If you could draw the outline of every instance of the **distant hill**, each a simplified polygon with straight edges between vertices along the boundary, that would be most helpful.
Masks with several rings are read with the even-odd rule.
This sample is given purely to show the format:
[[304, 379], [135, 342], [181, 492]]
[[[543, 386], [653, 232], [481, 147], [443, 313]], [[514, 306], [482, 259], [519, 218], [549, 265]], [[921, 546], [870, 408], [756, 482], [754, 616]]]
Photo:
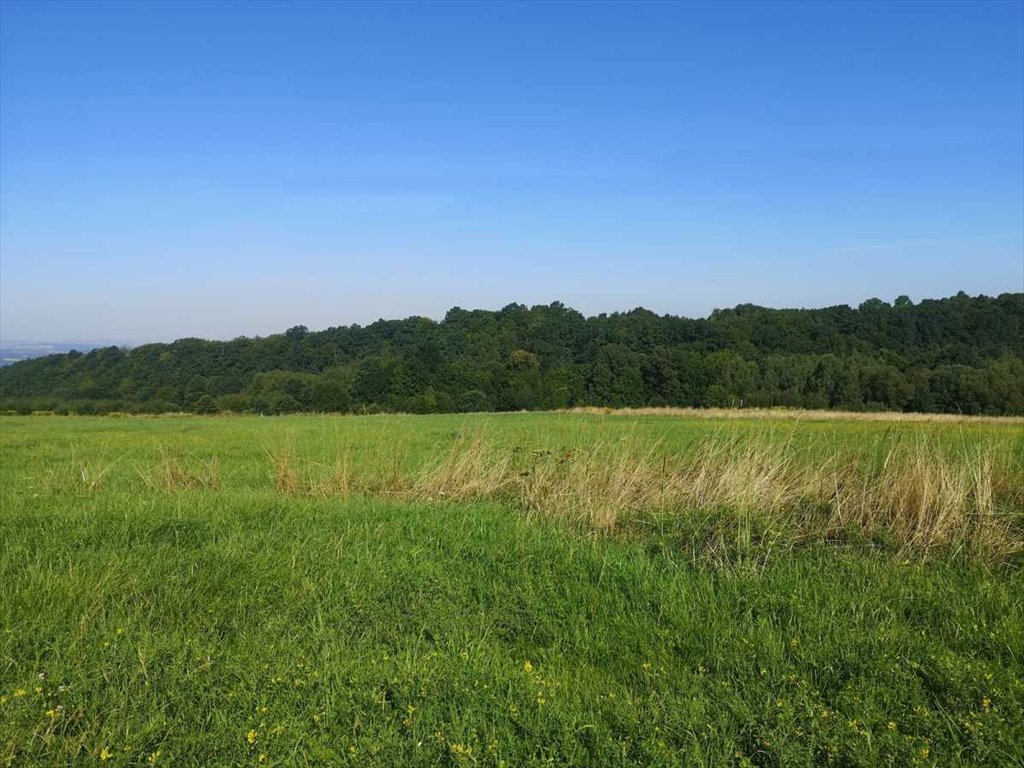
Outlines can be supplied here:
[[11, 341], [9, 342], [0, 342], [0, 366], [6, 366], [21, 361], [53, 354], [67, 353], [73, 351], [87, 352], [105, 346], [103, 342], [91, 343], [44, 343]]
[[854, 308], [845, 305], [818, 309], [770, 309], [746, 304], [694, 320], [641, 310], [588, 317], [560, 303], [530, 307], [513, 303], [498, 311], [451, 309], [441, 322], [419, 317], [310, 331], [298, 325], [282, 334], [223, 342], [188, 339], [127, 349], [112, 347], [25, 360], [0, 369], [0, 407], [10, 410], [78, 412], [247, 411], [279, 413], [303, 411], [412, 412], [545, 409], [575, 406], [768, 406], [1004, 414], [1024, 414], [1024, 293], [971, 297], [963, 294], [915, 304], [903, 296], [891, 304], [874, 298]]

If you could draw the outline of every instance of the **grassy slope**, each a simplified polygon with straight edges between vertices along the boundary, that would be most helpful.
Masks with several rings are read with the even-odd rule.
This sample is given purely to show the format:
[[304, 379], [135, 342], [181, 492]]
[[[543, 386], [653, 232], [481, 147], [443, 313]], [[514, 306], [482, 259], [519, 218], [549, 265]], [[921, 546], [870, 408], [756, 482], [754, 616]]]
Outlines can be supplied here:
[[[318, 764], [475, 764], [740, 765], [1012, 764], [1024, 760], [1024, 582], [1019, 573], [946, 562], [902, 564], [890, 555], [815, 547], [778, 557], [762, 568], [701, 569], [654, 539], [595, 538], [529, 519], [497, 504], [428, 504], [368, 499], [295, 498], [274, 494], [265, 449], [293, 439], [297, 453], [327, 461], [334, 441], [359, 446], [401, 443], [400, 455], [424, 462], [468, 420], [452, 416], [325, 419], [4, 419], [0, 424], [3, 511], [0, 520], [0, 759], [19, 764], [145, 764], [155, 752], [157, 765]], [[513, 442], [554, 442], [587, 433], [609, 438], [642, 430], [682, 445], [709, 429], [706, 423], [531, 414], [483, 418]], [[153, 457], [166, 444], [220, 459], [222, 490], [159, 492], [140, 487], [131, 463]], [[72, 461], [110, 470], [94, 494], [54, 486], [51, 471]], [[835, 440], [865, 440], [889, 427], [873, 423], [801, 425], [796, 440], [820, 431]], [[949, 440], [980, 439], [1000, 426], [950, 430]]]

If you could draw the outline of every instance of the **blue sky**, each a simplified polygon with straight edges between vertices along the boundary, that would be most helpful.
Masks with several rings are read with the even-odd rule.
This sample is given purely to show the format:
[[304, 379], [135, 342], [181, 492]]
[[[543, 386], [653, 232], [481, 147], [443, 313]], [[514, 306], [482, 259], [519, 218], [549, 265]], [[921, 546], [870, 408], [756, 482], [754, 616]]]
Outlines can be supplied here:
[[692, 316], [746, 301], [772, 306], [820, 306], [907, 294], [918, 298], [1024, 290], [1024, 4], [1011, 2], [628, 4], [44, 3], [7, 2], [0, 5], [0, 332], [4, 339], [140, 341], [267, 334], [299, 323], [315, 328], [417, 314], [440, 318], [450, 306], [495, 308], [560, 300], [589, 314], [637, 307]]

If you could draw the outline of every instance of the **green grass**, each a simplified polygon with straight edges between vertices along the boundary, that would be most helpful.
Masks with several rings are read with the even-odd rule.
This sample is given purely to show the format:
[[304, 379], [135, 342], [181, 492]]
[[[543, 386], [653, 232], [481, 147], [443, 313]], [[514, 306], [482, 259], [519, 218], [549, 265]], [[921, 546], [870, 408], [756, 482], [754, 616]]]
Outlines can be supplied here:
[[[257, 765], [1024, 765], [1024, 579], [1017, 567], [983, 565], [959, 556], [912, 558], [882, 547], [812, 544], [714, 569], [658, 530], [594, 535], [568, 523], [529, 515], [508, 503], [424, 501], [378, 495], [320, 496], [276, 492], [270, 455], [288, 444], [306, 472], [329, 464], [343, 445], [359, 471], [372, 472], [391, 461], [411, 470], [435, 460], [464, 429], [484, 424], [496, 440], [525, 448], [644, 438], [681, 450], [715, 429], [762, 431], [760, 423], [538, 414], [504, 416], [217, 418], [93, 418], [15, 417], [0, 419], [0, 765]], [[863, 446], [924, 432], [951, 450], [991, 442], [1022, 467], [1020, 426], [804, 422], [776, 433], [809, 461], [827, 445]], [[142, 478], [170, 450], [189, 467], [217, 460], [217, 486], [161, 490]]]

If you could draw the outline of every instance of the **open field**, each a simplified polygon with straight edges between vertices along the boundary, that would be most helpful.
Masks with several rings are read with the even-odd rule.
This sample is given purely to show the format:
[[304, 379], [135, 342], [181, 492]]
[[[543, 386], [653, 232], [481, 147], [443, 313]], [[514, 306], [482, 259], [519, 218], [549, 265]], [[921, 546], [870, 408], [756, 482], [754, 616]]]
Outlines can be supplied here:
[[497, 415], [329, 417], [3, 417], [0, 421], [0, 765], [1011, 765], [1024, 763], [1024, 579], [1019, 568], [1024, 527], [1024, 430], [1019, 420], [763, 419], [748, 414], [536, 413]]

